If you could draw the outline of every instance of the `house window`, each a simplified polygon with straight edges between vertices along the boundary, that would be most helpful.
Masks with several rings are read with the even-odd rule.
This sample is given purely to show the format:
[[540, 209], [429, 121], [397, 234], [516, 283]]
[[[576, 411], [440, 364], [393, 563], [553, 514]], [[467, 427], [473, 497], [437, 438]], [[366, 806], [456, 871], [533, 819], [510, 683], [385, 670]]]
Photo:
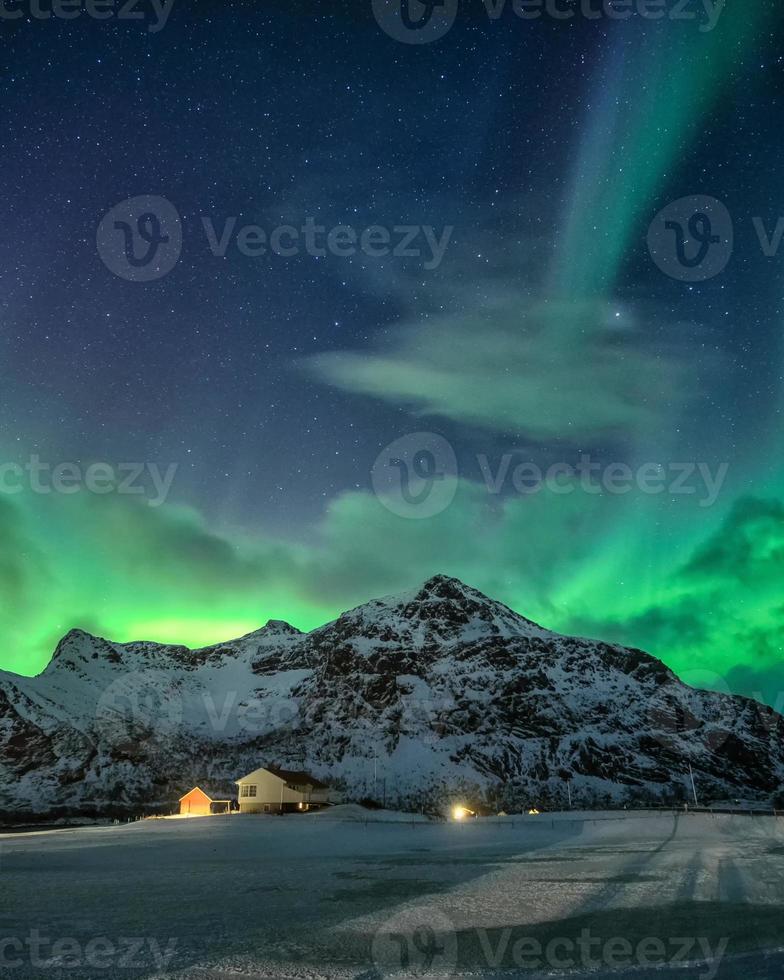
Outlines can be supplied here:
[[241, 798], [249, 798], [247, 797], [255, 798], [257, 794], [257, 785], [246, 785], [242, 785], [240, 794]]

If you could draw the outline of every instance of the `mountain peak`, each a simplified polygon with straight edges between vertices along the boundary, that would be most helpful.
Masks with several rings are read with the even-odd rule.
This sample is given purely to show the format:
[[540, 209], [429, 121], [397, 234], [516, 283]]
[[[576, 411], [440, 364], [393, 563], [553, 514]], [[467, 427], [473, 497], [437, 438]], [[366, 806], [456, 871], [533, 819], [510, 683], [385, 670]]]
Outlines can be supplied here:
[[300, 636], [304, 634], [301, 631], [286, 621], [274, 619], [270, 619], [258, 632], [258, 634], [269, 635], [281, 635]]
[[442, 574], [436, 574], [425, 581], [422, 586], [422, 591], [426, 591], [430, 592], [446, 590], [472, 591], [473, 592], [478, 591], [468, 586], [458, 578]]
[[306, 635], [285, 620], [269, 619], [264, 626], [245, 635], [232, 642], [244, 646], [248, 644], [259, 644], [270, 647], [276, 644], [285, 643], [304, 637]]
[[457, 644], [465, 642], [480, 642], [489, 638], [547, 636], [551, 634], [504, 605], [454, 577], [439, 574], [431, 577], [414, 589], [367, 602], [345, 613], [334, 623], [314, 632], [321, 638], [331, 637], [330, 642], [334, 642], [333, 633], [359, 635], [365, 638], [384, 637], [390, 642], [396, 642], [411, 650], [434, 649], [439, 644]]
[[454, 577], [438, 574], [426, 580], [415, 594], [404, 597], [404, 615], [407, 619], [430, 620], [443, 620], [456, 626], [483, 623], [485, 628], [494, 633], [529, 633], [531, 629], [545, 633], [536, 624], [520, 615], [502, 603], [489, 597], [484, 593]]
[[425, 581], [417, 591], [417, 597], [437, 597], [442, 599], [461, 600], [467, 599], [492, 603], [496, 601], [489, 598], [486, 594], [455, 577], [442, 574], [436, 574]]
[[107, 657], [113, 660], [119, 659], [115, 647], [104, 639], [79, 628], [72, 628], [62, 638], [57, 645], [51, 659], [44, 672], [64, 666], [71, 670], [75, 669], [78, 664], [83, 664], [90, 660], [94, 660], [101, 656]]
[[71, 628], [63, 637], [60, 641], [60, 645], [72, 642], [80, 642], [85, 639], [90, 640], [98, 639], [98, 637], [80, 628]]
[[61, 638], [57, 645], [53, 655], [53, 659], [60, 657], [69, 652], [77, 650], [82, 650], [106, 643], [102, 638], [88, 632], [79, 628], [72, 628]]

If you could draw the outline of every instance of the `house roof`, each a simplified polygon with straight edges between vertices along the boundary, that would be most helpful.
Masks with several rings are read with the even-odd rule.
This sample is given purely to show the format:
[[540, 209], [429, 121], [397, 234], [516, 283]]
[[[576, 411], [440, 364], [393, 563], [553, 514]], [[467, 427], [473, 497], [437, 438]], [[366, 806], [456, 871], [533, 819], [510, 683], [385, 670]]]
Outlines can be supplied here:
[[255, 774], [255, 772], [264, 771], [268, 772], [287, 783], [297, 786], [310, 786], [315, 789], [328, 789], [327, 785], [306, 771], [301, 771], [289, 770], [271, 766], [266, 766], [247, 775], [238, 780], [237, 783], [243, 782]]
[[198, 790], [202, 793], [212, 802], [233, 802], [229, 799], [223, 797], [219, 794], [211, 792], [199, 786], [195, 786], [180, 798], [179, 798], [178, 802], [180, 802], [196, 790]]
[[288, 783], [296, 785], [309, 785], [317, 789], [322, 788], [326, 789], [327, 785], [316, 778], [309, 773], [304, 771], [297, 771], [282, 769], [270, 766], [268, 770]]

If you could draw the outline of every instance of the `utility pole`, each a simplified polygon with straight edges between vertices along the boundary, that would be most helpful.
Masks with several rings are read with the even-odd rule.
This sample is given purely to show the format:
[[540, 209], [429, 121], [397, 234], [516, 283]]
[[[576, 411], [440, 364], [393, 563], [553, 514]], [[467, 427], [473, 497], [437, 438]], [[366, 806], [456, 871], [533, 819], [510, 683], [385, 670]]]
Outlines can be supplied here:
[[568, 798], [568, 804], [570, 810], [572, 807], [572, 802], [570, 786], [570, 780], [567, 778], [566, 783]]
[[695, 807], [699, 805], [697, 795], [691, 762], [690, 759], [688, 763], [689, 769], [689, 774], [691, 782], [692, 789]]

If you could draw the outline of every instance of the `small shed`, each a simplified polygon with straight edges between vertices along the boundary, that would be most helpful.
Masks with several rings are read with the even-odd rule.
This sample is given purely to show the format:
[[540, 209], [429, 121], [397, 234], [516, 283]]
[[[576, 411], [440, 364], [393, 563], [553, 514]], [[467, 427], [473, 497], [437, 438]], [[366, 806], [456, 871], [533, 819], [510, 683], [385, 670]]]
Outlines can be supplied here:
[[199, 816], [230, 812], [232, 800], [216, 798], [217, 796], [207, 792], [196, 786], [179, 799], [180, 815]]

